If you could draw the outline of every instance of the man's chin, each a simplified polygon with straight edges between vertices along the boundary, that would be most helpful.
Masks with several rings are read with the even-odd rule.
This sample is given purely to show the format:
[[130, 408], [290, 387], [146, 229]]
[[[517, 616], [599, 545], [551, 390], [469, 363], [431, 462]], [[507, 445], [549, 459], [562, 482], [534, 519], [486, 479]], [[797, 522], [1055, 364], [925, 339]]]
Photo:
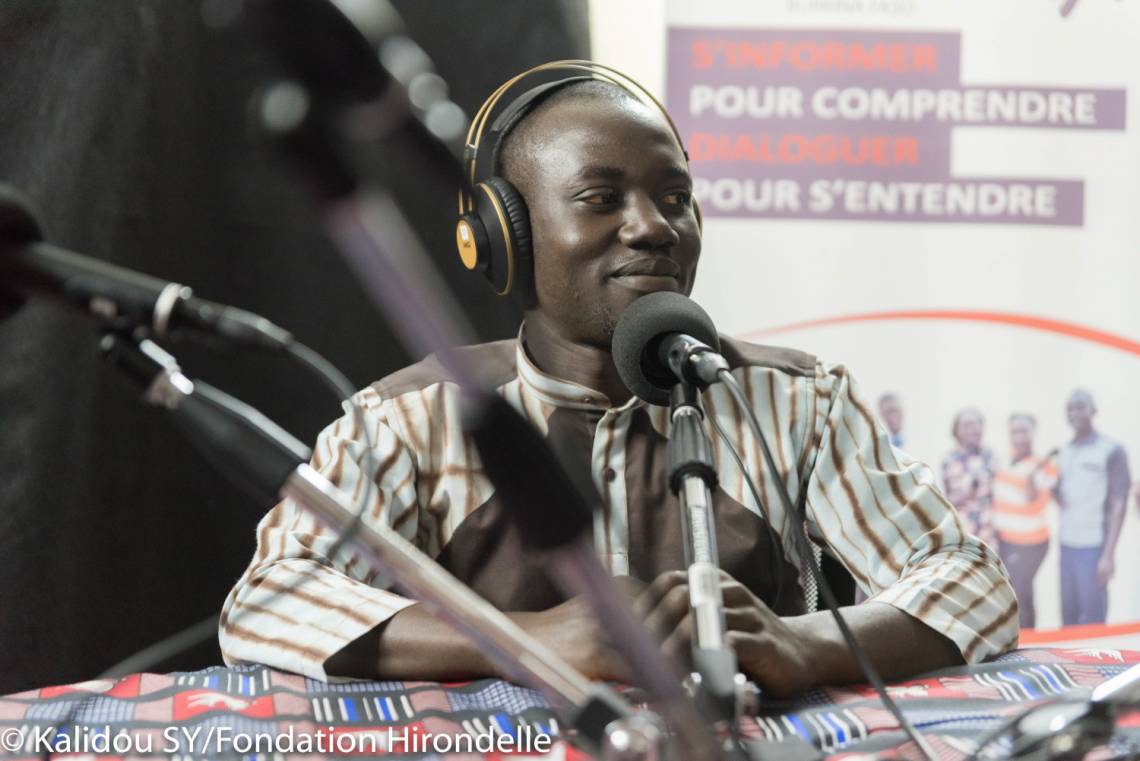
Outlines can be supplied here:
[[656, 278], [668, 281], [670, 287], [650, 289], [629, 288], [618, 282], [622, 278], [611, 278], [607, 290], [607, 298], [600, 304], [599, 317], [602, 330], [588, 343], [607, 350], [611, 348], [613, 334], [621, 316], [635, 301], [648, 294], [666, 291], [688, 295], [686, 291], [675, 278]]

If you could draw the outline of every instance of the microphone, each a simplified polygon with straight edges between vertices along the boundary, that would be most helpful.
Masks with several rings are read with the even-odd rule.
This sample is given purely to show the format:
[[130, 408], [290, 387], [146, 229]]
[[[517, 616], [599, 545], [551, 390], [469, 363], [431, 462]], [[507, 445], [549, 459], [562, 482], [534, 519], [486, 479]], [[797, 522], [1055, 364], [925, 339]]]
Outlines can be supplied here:
[[720, 352], [719, 337], [711, 318], [696, 302], [678, 293], [665, 291], [644, 295], [623, 312], [615, 329], [612, 344], [612, 354], [620, 377], [630, 391], [640, 398], [653, 404], [664, 405], [669, 403], [671, 389], [680, 381], [691, 383], [702, 389], [718, 380], [717, 373], [730, 368]]
[[195, 297], [189, 287], [116, 266], [43, 242], [42, 231], [28, 200], [12, 187], [0, 184], [0, 304], [5, 315], [19, 306], [25, 296], [40, 295], [77, 307], [115, 329], [129, 329], [145, 324], [159, 338], [179, 329], [222, 337], [234, 343], [277, 349], [286, 348], [293, 340], [290, 333], [266, 319], [250, 312]]
[[716, 488], [717, 478], [710, 441], [703, 427], [704, 415], [697, 398], [697, 390], [718, 381], [717, 372], [730, 369], [719, 351], [719, 337], [709, 315], [692, 300], [675, 292], [657, 292], [641, 297], [623, 312], [616, 326], [611, 350], [621, 379], [634, 394], [653, 404], [669, 404], [671, 424], [666, 451], [669, 486], [682, 505], [684, 554], [689, 583], [693, 630], [692, 656], [700, 680], [696, 682], [698, 697], [723, 719], [736, 719], [744, 677], [738, 677], [738, 660], [727, 640], [713, 509], [712, 490]]

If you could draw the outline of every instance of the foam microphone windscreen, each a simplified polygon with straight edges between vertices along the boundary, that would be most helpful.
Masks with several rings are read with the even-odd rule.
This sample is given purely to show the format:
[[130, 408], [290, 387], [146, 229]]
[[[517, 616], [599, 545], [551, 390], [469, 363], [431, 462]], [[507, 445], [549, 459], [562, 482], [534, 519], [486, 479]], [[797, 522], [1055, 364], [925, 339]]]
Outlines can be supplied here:
[[671, 334], [686, 334], [704, 343], [719, 353], [719, 338], [711, 318], [696, 302], [681, 294], [665, 291], [645, 295], [635, 301], [620, 317], [612, 340], [612, 354], [619, 374], [628, 389], [640, 398], [653, 404], [668, 405], [670, 391], [677, 382], [677, 378], [657, 354], [662, 339]]

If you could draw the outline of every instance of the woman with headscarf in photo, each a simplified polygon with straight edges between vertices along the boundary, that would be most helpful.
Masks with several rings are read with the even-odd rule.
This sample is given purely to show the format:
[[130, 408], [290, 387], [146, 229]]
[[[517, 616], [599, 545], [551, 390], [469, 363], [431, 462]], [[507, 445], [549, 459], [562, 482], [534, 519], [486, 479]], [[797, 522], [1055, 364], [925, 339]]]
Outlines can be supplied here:
[[957, 445], [945, 458], [942, 465], [943, 482], [946, 495], [964, 519], [967, 530], [992, 547], [998, 546], [992, 524], [992, 496], [996, 464], [992, 451], [983, 446], [984, 417], [976, 407], [968, 407], [959, 411], [954, 418], [951, 431]]

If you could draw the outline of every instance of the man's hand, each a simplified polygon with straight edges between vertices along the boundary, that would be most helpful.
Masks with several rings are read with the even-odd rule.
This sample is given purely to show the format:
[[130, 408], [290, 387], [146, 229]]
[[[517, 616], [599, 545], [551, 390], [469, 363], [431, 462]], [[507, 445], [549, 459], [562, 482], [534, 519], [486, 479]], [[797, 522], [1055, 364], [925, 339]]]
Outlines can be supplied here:
[[[788, 621], [780, 618], [745, 586], [722, 571], [721, 589], [724, 601], [727, 642], [736, 652], [741, 670], [768, 693], [779, 697], [795, 695], [814, 685], [816, 680], [811, 659], [811, 639], [806, 631], [795, 631]], [[670, 571], [659, 576], [638, 598], [635, 611], [661, 640], [664, 653], [680, 663], [690, 663], [693, 628], [686, 571]]]
[[1107, 585], [1114, 575], [1115, 569], [1113, 548], [1106, 546], [1099, 559], [1097, 565], [1097, 576], [1098, 582], [1102, 587]]

